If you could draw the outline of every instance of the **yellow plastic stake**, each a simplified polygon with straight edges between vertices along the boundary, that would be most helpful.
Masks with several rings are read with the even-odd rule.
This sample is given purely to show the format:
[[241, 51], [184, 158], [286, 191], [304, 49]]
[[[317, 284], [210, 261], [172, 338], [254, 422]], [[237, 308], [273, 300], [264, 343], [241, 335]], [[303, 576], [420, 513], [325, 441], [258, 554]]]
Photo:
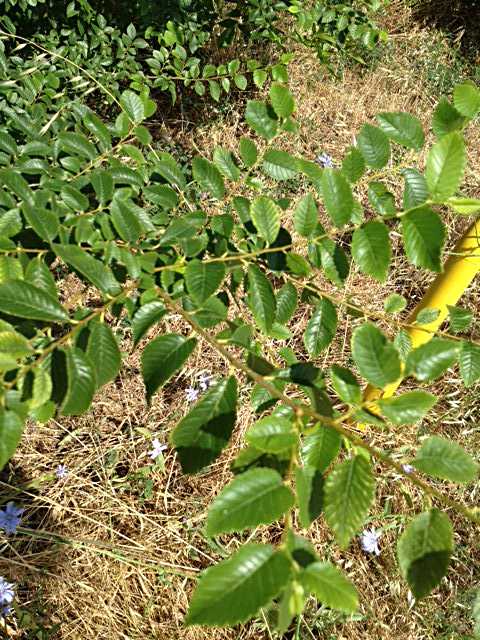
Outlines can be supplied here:
[[[426, 343], [430, 340], [448, 315], [448, 306], [456, 304], [480, 270], [480, 219], [478, 219], [467, 231], [459, 241], [445, 264], [444, 271], [435, 278], [421, 301], [410, 315], [407, 321], [409, 325], [414, 323], [420, 311], [427, 308], [439, 310], [439, 315], [434, 321], [427, 324], [409, 327], [407, 330], [414, 348]], [[374, 401], [382, 397], [392, 397], [404, 378], [400, 378], [382, 390], [368, 385], [364, 393], [364, 402]], [[370, 408], [375, 410], [374, 403]]]

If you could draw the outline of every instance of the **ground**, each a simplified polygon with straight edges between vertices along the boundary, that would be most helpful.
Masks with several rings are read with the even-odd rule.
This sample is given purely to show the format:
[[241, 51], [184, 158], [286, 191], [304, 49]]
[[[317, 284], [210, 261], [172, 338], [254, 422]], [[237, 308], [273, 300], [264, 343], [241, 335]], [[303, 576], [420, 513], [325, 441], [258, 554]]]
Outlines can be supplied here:
[[[198, 572], [236, 547], [238, 536], [223, 536], [218, 544], [206, 540], [202, 532], [208, 504], [231, 476], [229, 466], [254, 415], [246, 396], [240, 400], [240, 411], [232, 445], [213, 466], [195, 477], [182, 476], [173, 449], [164, 451], [165, 463], [151, 470], [148, 453], [152, 435], [167, 445], [170, 430], [188, 409], [185, 393], [203, 371], [218, 377], [226, 375], [229, 366], [204, 343], [184, 371], [146, 406], [139, 366], [141, 348], [133, 349], [128, 326], [120, 320], [115, 326], [128, 357], [119, 378], [102, 390], [89, 414], [73, 419], [59, 417], [44, 425], [29, 425], [17, 455], [0, 476], [1, 498], [20, 501], [27, 509], [17, 538], [1, 543], [0, 572], [18, 585], [22, 632], [13, 621], [3, 632], [9, 638], [168, 640], [269, 640], [276, 637], [272, 621], [274, 611], [264, 611], [255, 622], [229, 630], [184, 629], [182, 621]], [[454, 515], [456, 549], [450, 572], [430, 597], [415, 606], [397, 570], [394, 544], [408, 516], [419, 512], [425, 499], [396, 475], [377, 466], [378, 486], [375, 507], [367, 525], [382, 529], [380, 557], [366, 555], [355, 540], [346, 552], [340, 552], [321, 517], [308, 532], [319, 554], [340, 564], [357, 586], [362, 597], [359, 613], [350, 620], [309, 601], [295, 639], [427, 640], [472, 638], [471, 605], [475, 588], [480, 584], [480, 548], [474, 527]], [[323, 151], [339, 161], [363, 123], [380, 111], [407, 110], [418, 116], [427, 127], [434, 106], [442, 92], [448, 93], [456, 81], [472, 72], [470, 66], [455, 54], [451, 42], [432, 28], [416, 22], [403, 3], [393, 3], [385, 19], [391, 42], [363, 67], [338, 67], [339, 79], [328, 75], [310, 52], [300, 51], [290, 69], [291, 89], [297, 99], [301, 136], [292, 149], [312, 159]], [[435, 385], [440, 401], [423, 424], [384, 432], [368, 431], [374, 444], [408, 456], [423, 433], [434, 433], [453, 438], [475, 455], [480, 448], [478, 387], [465, 393], [455, 369]], [[196, 148], [207, 154], [217, 143], [231, 148], [244, 129], [241, 105], [219, 109], [194, 128], [187, 118], [159, 122], [158, 137], [181, 139], [186, 154]], [[382, 315], [383, 298], [394, 290], [406, 296], [412, 306], [421, 296], [428, 282], [399, 258], [386, 285], [377, 284], [353, 271], [342, 296]], [[345, 360], [351, 331], [358, 320], [345, 313], [335, 341], [319, 365]], [[470, 193], [479, 197], [478, 126], [469, 135], [472, 167], [468, 182]], [[476, 506], [479, 500], [479, 485], [460, 490], [444, 484], [449, 494]], [[294, 318], [292, 347], [302, 349], [301, 338], [306, 319], [302, 311]], [[72, 302], [87, 292], [72, 278], [64, 283], [65, 300]], [[461, 303], [478, 313], [480, 301], [477, 284], [467, 292]], [[185, 329], [179, 317], [159, 325], [151, 333]], [[281, 531], [274, 526], [257, 530], [257, 539], [276, 540]], [[450, 220], [450, 247], [466, 223], [459, 218]], [[65, 480], [56, 479], [54, 471], [62, 463], [70, 470]], [[319, 286], [329, 287], [319, 276]]]

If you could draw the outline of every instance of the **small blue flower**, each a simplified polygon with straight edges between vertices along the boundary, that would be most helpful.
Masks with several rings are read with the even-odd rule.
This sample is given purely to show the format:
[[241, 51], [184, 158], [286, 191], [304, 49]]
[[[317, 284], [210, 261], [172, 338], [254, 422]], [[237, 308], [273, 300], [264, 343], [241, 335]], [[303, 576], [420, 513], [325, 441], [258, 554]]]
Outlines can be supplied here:
[[402, 467], [403, 471], [407, 474], [411, 474], [414, 470], [414, 468], [412, 465], [408, 464], [403, 464]]
[[324, 168], [332, 168], [333, 166], [333, 160], [331, 156], [325, 153], [323, 153], [316, 157], [316, 162], [321, 166]]
[[212, 377], [211, 374], [205, 373], [199, 375], [198, 380], [199, 386], [201, 391], [204, 392], [208, 390], [210, 386], [212, 381]]
[[377, 532], [373, 527], [369, 530], [365, 529], [362, 533], [360, 537], [360, 543], [363, 550], [368, 553], [375, 553], [376, 556], [380, 555], [380, 549], [378, 543], [382, 533]]
[[0, 511], [0, 528], [4, 530], [7, 535], [14, 534], [17, 528], [21, 521], [21, 517], [25, 509], [18, 508], [13, 502], [8, 502], [4, 511]]
[[0, 605], [0, 617], [6, 617], [11, 614], [12, 608], [12, 607], [8, 605]]
[[149, 452], [149, 455], [152, 460], [154, 460], [159, 456], [161, 455], [163, 451], [167, 449], [167, 445], [163, 444], [161, 444], [157, 437], [152, 440], [152, 445], [153, 449]]
[[68, 468], [65, 466], [67, 465], [59, 464], [56, 469], [55, 474], [58, 479], [64, 479], [68, 476], [69, 472]]
[[8, 605], [10, 605], [13, 600], [14, 596], [14, 585], [7, 582], [4, 578], [0, 576], [0, 605], [4, 608], [9, 608]]
[[196, 401], [198, 399], [200, 392], [199, 390], [192, 387], [188, 387], [185, 391], [186, 399], [187, 401], [192, 403]]

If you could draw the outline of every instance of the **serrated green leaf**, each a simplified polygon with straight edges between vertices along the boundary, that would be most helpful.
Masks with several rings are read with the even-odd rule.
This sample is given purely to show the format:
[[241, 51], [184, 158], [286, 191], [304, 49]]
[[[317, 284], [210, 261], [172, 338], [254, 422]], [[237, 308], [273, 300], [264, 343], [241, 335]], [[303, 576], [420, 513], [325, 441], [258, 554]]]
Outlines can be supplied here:
[[427, 343], [420, 346], [409, 353], [406, 365], [406, 371], [407, 375], [413, 375], [420, 381], [430, 382], [441, 376], [448, 368], [454, 364], [458, 357], [460, 348], [460, 344], [452, 340], [447, 340], [435, 337]]
[[332, 529], [339, 544], [342, 548], [346, 548], [353, 536], [364, 523], [374, 497], [375, 483], [370, 463], [363, 455], [357, 455], [356, 457], [346, 460], [336, 466], [328, 476], [325, 484], [324, 497], [324, 509], [326, 521]]
[[57, 300], [43, 290], [24, 281], [20, 280], [9, 280], [0, 285], [0, 311], [17, 317], [43, 321], [48, 322], [68, 322], [69, 318], [67, 313]]
[[0, 283], [15, 280], [21, 281], [23, 278], [23, 269], [20, 260], [11, 256], [0, 255]]
[[395, 425], [413, 424], [422, 419], [435, 404], [437, 400], [436, 396], [424, 391], [418, 390], [405, 393], [399, 396], [378, 400], [377, 402], [383, 415], [391, 422]]
[[467, 483], [476, 479], [478, 475], [478, 465], [466, 451], [459, 445], [455, 442], [436, 436], [431, 436], [424, 441], [411, 464], [418, 470], [428, 475], [438, 478], [458, 483]]
[[212, 537], [220, 534], [243, 530], [255, 527], [261, 524], [269, 524], [277, 520], [294, 505], [294, 498], [292, 492], [283, 482], [279, 473], [271, 469], [257, 468], [242, 473], [223, 489], [210, 506], [207, 518], [206, 532], [207, 536]]
[[333, 387], [340, 399], [349, 404], [359, 404], [362, 399], [362, 395], [361, 388], [356, 378], [350, 370], [333, 364], [330, 370], [330, 375]]
[[384, 167], [387, 164], [390, 157], [390, 144], [387, 135], [379, 128], [369, 124], [364, 124], [357, 138], [357, 145], [366, 162], [370, 167], [379, 169]]
[[90, 180], [95, 192], [97, 198], [101, 204], [105, 204], [113, 198], [114, 192], [114, 181], [110, 172], [105, 170], [97, 170], [90, 175]]
[[154, 171], [156, 172], [168, 182], [173, 185], [177, 186], [182, 192], [186, 187], [186, 179], [181, 167], [169, 153], [161, 153], [159, 161], [154, 164]]
[[473, 320], [473, 313], [468, 309], [463, 308], [457, 306], [447, 305], [449, 316], [450, 326], [451, 330], [455, 333], [461, 333], [466, 331], [470, 326]]
[[10, 155], [15, 155], [18, 148], [15, 139], [6, 131], [0, 131], [0, 150], [1, 150]]
[[9, 411], [2, 409], [0, 412], [0, 471], [13, 455], [20, 440], [23, 430], [24, 424], [20, 417], [13, 411]]
[[407, 168], [402, 171], [402, 176], [404, 177], [405, 183], [403, 197], [403, 208], [406, 210], [414, 208], [419, 206], [426, 202], [429, 196], [428, 186], [424, 177], [417, 169], [411, 168]]
[[454, 546], [453, 539], [453, 529], [447, 515], [436, 509], [432, 509], [415, 517], [407, 527], [398, 541], [397, 550], [398, 559], [402, 576], [406, 579], [415, 598], [420, 599], [429, 594], [440, 582], [447, 572]]
[[461, 215], [473, 215], [477, 214], [480, 210], [480, 199], [468, 198], [448, 198], [447, 204], [457, 213]]
[[428, 207], [424, 206], [412, 210], [405, 214], [401, 219], [402, 235], [407, 256], [411, 263], [418, 267], [422, 267], [435, 272], [442, 272], [441, 256], [446, 236], [445, 227], [438, 214]]
[[89, 204], [89, 200], [82, 192], [75, 188], [67, 184], [62, 186], [60, 194], [63, 201], [69, 208], [76, 212], [87, 211]]
[[313, 467], [323, 474], [326, 471], [332, 462], [337, 456], [340, 450], [341, 442], [341, 437], [337, 431], [326, 425], [319, 424], [315, 432], [305, 437], [301, 449], [301, 458], [306, 466]]
[[266, 81], [268, 77], [268, 75], [266, 71], [262, 69], [255, 69], [253, 73], [253, 77], [254, 83], [258, 88], [262, 88]]
[[462, 341], [459, 357], [460, 373], [463, 381], [466, 387], [470, 387], [480, 379], [480, 346], [466, 341]]
[[336, 332], [338, 320], [336, 309], [332, 302], [326, 298], [322, 298], [316, 307], [305, 329], [303, 340], [308, 354], [312, 357], [318, 356], [332, 341]]
[[98, 322], [94, 322], [89, 324], [90, 333], [87, 350], [86, 352], [92, 362], [95, 373], [96, 385], [97, 389], [115, 378], [119, 372], [122, 360], [120, 350], [116, 339], [110, 327], [104, 323]]
[[52, 211], [45, 208], [32, 205], [27, 202], [22, 202], [22, 212], [27, 222], [41, 239], [47, 242], [51, 242], [58, 234], [60, 225], [57, 215]]
[[110, 218], [114, 227], [121, 239], [128, 243], [136, 243], [142, 234], [142, 225], [136, 213], [135, 207], [129, 206], [128, 201], [118, 198], [114, 198], [111, 203], [110, 210]]
[[368, 190], [368, 195], [370, 203], [377, 212], [384, 216], [393, 216], [396, 212], [396, 208], [394, 195], [388, 191], [384, 184], [373, 180], [369, 185]]
[[368, 222], [356, 229], [353, 235], [351, 248], [353, 257], [362, 272], [373, 277], [381, 282], [385, 281], [387, 277], [391, 258], [391, 248], [388, 229], [383, 222], [373, 220]]
[[223, 178], [216, 166], [203, 157], [197, 156], [192, 160], [192, 167], [193, 177], [202, 189], [204, 189], [214, 197], [219, 200], [223, 198], [225, 194], [225, 187]]
[[457, 191], [463, 179], [466, 163], [466, 153], [464, 140], [460, 133], [455, 132], [446, 135], [438, 142], [432, 146], [427, 157], [425, 176], [426, 180], [431, 196], [435, 201], [442, 202], [454, 195]]
[[295, 481], [297, 501], [297, 505], [299, 509], [299, 519], [301, 527], [308, 528], [313, 521], [319, 516], [323, 508], [323, 493], [324, 479], [322, 473], [314, 467], [304, 466], [306, 467], [297, 466], [295, 470]]
[[466, 118], [461, 115], [450, 103], [447, 98], [441, 98], [436, 108], [435, 108], [432, 120], [432, 128], [437, 138], [441, 138], [453, 131], [461, 130], [466, 122]]
[[140, 124], [145, 118], [145, 109], [143, 101], [137, 94], [130, 90], [127, 90], [122, 93], [120, 100], [121, 107], [125, 112], [130, 120], [134, 124]]
[[468, 82], [456, 85], [453, 98], [454, 106], [459, 113], [468, 118], [473, 119], [477, 115], [480, 110], [480, 92], [476, 86], [473, 83]]
[[316, 229], [318, 222], [318, 209], [315, 200], [311, 194], [308, 194], [300, 200], [295, 208], [294, 215], [294, 226], [297, 233], [305, 237], [309, 237]]
[[384, 303], [384, 310], [388, 313], [394, 314], [403, 311], [407, 305], [407, 301], [405, 297], [398, 294], [394, 293], [389, 295], [386, 299]]
[[269, 96], [274, 110], [278, 117], [287, 118], [292, 115], [295, 109], [295, 103], [293, 97], [287, 87], [279, 83], [273, 82], [270, 88]]
[[292, 317], [297, 307], [297, 301], [298, 297], [296, 287], [291, 283], [287, 281], [278, 292], [276, 298], [276, 311], [275, 322], [285, 325]]
[[268, 453], [276, 454], [281, 452], [290, 450], [295, 447], [298, 441], [298, 434], [293, 424], [287, 419], [272, 415], [264, 418], [258, 421], [247, 430], [245, 437], [246, 442], [258, 450]]
[[61, 259], [83, 275], [88, 280], [105, 294], [114, 295], [118, 294], [120, 290], [119, 284], [115, 278], [111, 269], [104, 264], [99, 260], [90, 255], [79, 246], [69, 245], [52, 244], [52, 249]]
[[226, 149], [219, 147], [215, 147], [213, 154], [213, 159], [214, 163], [220, 172], [227, 178], [233, 181], [237, 181], [240, 176], [240, 171], [236, 164], [232, 153]]
[[25, 274], [25, 280], [29, 282], [38, 288], [44, 291], [55, 299], [58, 299], [58, 293], [55, 280], [49, 268], [42, 258], [38, 257], [29, 261]]
[[288, 153], [277, 149], [269, 149], [264, 153], [262, 165], [263, 170], [268, 176], [277, 181], [284, 181], [294, 178], [297, 174], [297, 164], [295, 158]]
[[354, 207], [354, 201], [350, 185], [341, 172], [333, 169], [325, 169], [322, 176], [322, 190], [325, 207], [335, 226], [340, 227], [349, 222], [352, 216]]
[[2, 357], [6, 355], [16, 359], [24, 357], [32, 353], [33, 350], [28, 340], [23, 335], [13, 331], [8, 331], [0, 330], [0, 354]]
[[142, 363], [142, 373], [146, 389], [147, 400], [149, 401], [158, 388], [162, 386], [181, 368], [192, 352], [195, 347], [197, 342], [195, 338], [186, 338], [183, 336], [175, 334], [165, 334], [155, 339], [148, 344], [143, 351], [141, 359]]
[[270, 245], [274, 243], [277, 238], [280, 228], [281, 223], [282, 211], [279, 206], [274, 203], [270, 198], [263, 196], [259, 196], [253, 201], [250, 210], [251, 218], [260, 236]]
[[97, 138], [100, 143], [100, 148], [104, 151], [111, 148], [112, 144], [111, 135], [107, 127], [101, 119], [96, 114], [90, 111], [85, 114], [83, 121], [87, 129]]
[[181, 420], [172, 433], [171, 441], [177, 452], [184, 473], [195, 473], [215, 460], [229, 442], [236, 419], [237, 397], [237, 386], [236, 379], [232, 376], [219, 381], [210, 388], [195, 405], [191, 411]]
[[264, 333], [268, 333], [272, 327], [275, 316], [276, 308], [276, 302], [272, 287], [269, 281], [259, 268], [258, 266], [251, 264], [248, 269], [248, 293], [247, 302], [258, 326]]
[[68, 153], [74, 155], [80, 155], [89, 160], [92, 161], [97, 157], [98, 153], [95, 147], [87, 138], [87, 137], [81, 134], [72, 132], [63, 132], [58, 135], [58, 143], [61, 148]]
[[91, 404], [96, 387], [95, 373], [93, 365], [90, 359], [84, 352], [77, 348], [73, 347], [65, 349], [67, 380], [67, 390], [61, 406], [61, 415], [79, 415], [87, 411]]
[[231, 557], [206, 570], [203, 574], [193, 595], [186, 620], [187, 625], [225, 626], [247, 621], [256, 614], [259, 609], [269, 603], [289, 581], [291, 570], [291, 563], [283, 552], [275, 550], [273, 546], [249, 543], [243, 546]]
[[348, 153], [345, 157], [342, 163], [342, 172], [351, 183], [355, 183], [362, 177], [365, 172], [366, 166], [365, 160], [361, 152], [355, 147], [351, 147]]
[[394, 339], [394, 345], [397, 349], [403, 362], [405, 362], [409, 354], [412, 349], [412, 340], [407, 330], [402, 327], [398, 332]]
[[347, 278], [349, 273], [349, 263], [346, 254], [340, 246], [329, 238], [321, 239], [318, 245], [321, 261], [321, 266], [327, 278], [337, 285], [342, 286]]
[[161, 319], [167, 312], [166, 308], [162, 302], [155, 300], [142, 306], [135, 314], [132, 320], [132, 329], [134, 345], [135, 347], [146, 333], [150, 327]]
[[425, 138], [421, 123], [417, 118], [407, 113], [397, 112], [388, 113], [384, 112], [377, 115], [376, 119], [384, 133], [393, 141], [405, 147], [414, 149], [418, 151], [422, 148], [425, 142]]
[[320, 602], [330, 608], [347, 613], [354, 613], [358, 607], [358, 596], [357, 591], [352, 583], [343, 574], [337, 567], [330, 563], [324, 562], [314, 562], [304, 569], [301, 574], [301, 581], [305, 588], [314, 594]]
[[247, 168], [251, 167], [256, 163], [258, 155], [257, 148], [254, 142], [249, 138], [243, 136], [240, 139], [239, 148], [240, 156], [243, 162]]
[[268, 109], [265, 103], [255, 100], [248, 100], [247, 105], [245, 119], [248, 125], [252, 127], [256, 133], [267, 140], [273, 139], [277, 133], [277, 121], [272, 113]]
[[224, 264], [220, 262], [212, 263], [206, 263], [200, 260], [191, 260], [187, 265], [185, 272], [185, 278], [188, 291], [193, 300], [198, 304], [201, 304], [217, 291], [225, 276], [225, 268]]
[[33, 371], [34, 378], [32, 388], [32, 396], [29, 402], [30, 410], [37, 409], [45, 405], [50, 399], [52, 392], [53, 385], [52, 384], [52, 379], [49, 372], [46, 368], [36, 367]]
[[440, 310], [435, 308], [422, 308], [418, 313], [415, 320], [415, 324], [424, 325], [429, 324], [433, 322], [438, 318], [440, 314]]
[[280, 637], [283, 637], [288, 630], [295, 616], [299, 616], [302, 612], [305, 604], [305, 595], [304, 590], [300, 583], [294, 580], [292, 580], [286, 587], [283, 592], [278, 609], [278, 618], [276, 626], [276, 630]]
[[382, 388], [400, 378], [401, 372], [400, 360], [397, 352], [395, 348], [377, 327], [369, 323], [365, 323], [356, 329], [353, 334], [352, 341], [352, 355], [360, 373], [367, 381], [376, 386]]

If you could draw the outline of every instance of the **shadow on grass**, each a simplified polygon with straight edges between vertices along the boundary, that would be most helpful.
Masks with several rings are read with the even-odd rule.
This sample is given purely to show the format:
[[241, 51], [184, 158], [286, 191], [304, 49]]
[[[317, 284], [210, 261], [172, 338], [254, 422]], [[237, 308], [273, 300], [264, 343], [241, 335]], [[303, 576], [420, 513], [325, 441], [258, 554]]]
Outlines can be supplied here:
[[424, 24], [434, 27], [443, 31], [459, 49], [459, 53], [472, 63], [480, 63], [480, 0], [415, 0], [413, 16]]

